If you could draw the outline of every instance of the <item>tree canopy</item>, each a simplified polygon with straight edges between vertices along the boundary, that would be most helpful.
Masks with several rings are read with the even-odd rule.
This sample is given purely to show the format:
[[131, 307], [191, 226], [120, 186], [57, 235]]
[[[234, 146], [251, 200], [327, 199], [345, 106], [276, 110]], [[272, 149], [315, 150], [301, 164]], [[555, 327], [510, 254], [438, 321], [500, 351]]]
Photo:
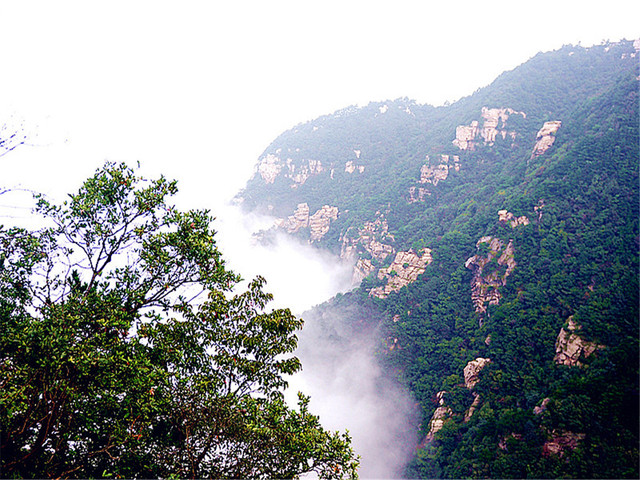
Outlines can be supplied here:
[[302, 368], [293, 353], [302, 321], [287, 309], [265, 310], [272, 296], [263, 290], [265, 279], [256, 277], [241, 294], [236, 292], [240, 277], [227, 269], [217, 248], [209, 211], [179, 211], [168, 202], [177, 190], [176, 183], [165, 179], [145, 180], [127, 165], [107, 163], [61, 206], [39, 196], [37, 210], [48, 224], [39, 231], [0, 227], [0, 393], [1, 469], [2, 477], [130, 477], [293, 478], [311, 470], [323, 478], [356, 477], [357, 463], [347, 434], [326, 432], [308, 409], [308, 398], [300, 394], [297, 410], [284, 403], [285, 377]]

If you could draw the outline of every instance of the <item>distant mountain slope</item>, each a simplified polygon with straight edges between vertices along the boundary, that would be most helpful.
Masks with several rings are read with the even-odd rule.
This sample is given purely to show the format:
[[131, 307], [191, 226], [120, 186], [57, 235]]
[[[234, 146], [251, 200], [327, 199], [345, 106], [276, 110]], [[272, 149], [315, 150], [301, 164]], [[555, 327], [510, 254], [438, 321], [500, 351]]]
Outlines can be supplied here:
[[389, 340], [379, 348], [389, 369], [398, 369], [422, 408], [421, 445], [406, 473], [412, 477], [638, 477], [638, 358], [639, 140], [638, 71], [640, 42], [623, 42], [587, 48], [569, 46], [536, 56], [491, 84], [450, 106], [434, 108], [403, 99], [349, 108], [298, 126], [277, 138], [259, 159], [256, 173], [240, 196], [246, 209], [268, 212], [282, 219], [277, 227], [355, 262], [354, 278], [362, 281], [360, 288], [340, 299], [340, 304], [370, 305], [386, 315], [381, 327]]

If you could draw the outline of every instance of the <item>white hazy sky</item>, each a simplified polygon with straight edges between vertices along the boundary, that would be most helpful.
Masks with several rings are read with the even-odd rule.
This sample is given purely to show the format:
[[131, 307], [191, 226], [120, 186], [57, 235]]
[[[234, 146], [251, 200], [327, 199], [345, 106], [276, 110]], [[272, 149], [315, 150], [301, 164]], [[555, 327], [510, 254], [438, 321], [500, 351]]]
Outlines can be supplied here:
[[57, 195], [72, 190], [106, 160], [141, 161], [144, 172], [177, 178], [190, 205], [213, 207], [243, 186], [261, 152], [278, 134], [292, 126], [346, 106], [407, 96], [423, 103], [439, 104], [462, 97], [491, 82], [501, 72], [515, 67], [540, 51], [555, 49], [569, 43], [592, 44], [639, 36], [640, 2], [633, 0], [476, 1], [352, 1], [348, 0], [294, 1], [55, 1], [3, 0], [0, 4], [0, 44], [2, 48], [0, 82], [0, 120], [10, 124], [23, 121], [32, 144], [0, 159], [0, 186], [24, 186]]

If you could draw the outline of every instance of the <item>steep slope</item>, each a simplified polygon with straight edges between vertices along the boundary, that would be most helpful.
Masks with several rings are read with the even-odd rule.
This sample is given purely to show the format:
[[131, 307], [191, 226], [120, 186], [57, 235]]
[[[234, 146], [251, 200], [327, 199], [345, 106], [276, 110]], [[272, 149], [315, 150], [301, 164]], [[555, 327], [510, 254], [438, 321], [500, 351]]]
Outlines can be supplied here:
[[241, 194], [243, 205], [282, 217], [278, 227], [354, 262], [354, 279], [363, 283], [339, 302], [367, 305], [385, 314], [379, 327], [389, 341], [379, 347], [389, 371], [399, 372], [422, 408], [421, 445], [406, 473], [413, 477], [638, 476], [638, 257], [639, 231], [638, 66], [640, 41], [585, 48], [568, 46], [554, 52], [540, 54], [513, 71], [504, 73], [493, 84], [450, 106], [434, 108], [403, 99], [344, 110], [298, 126], [276, 139], [259, 159], [256, 174]]

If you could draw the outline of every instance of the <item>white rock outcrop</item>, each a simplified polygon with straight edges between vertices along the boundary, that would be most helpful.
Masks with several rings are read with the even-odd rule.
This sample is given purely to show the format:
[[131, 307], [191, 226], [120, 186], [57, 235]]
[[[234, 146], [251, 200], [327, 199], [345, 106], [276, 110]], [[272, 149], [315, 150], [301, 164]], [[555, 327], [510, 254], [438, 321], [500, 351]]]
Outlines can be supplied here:
[[432, 194], [426, 189], [422, 187], [417, 187], [413, 186], [409, 188], [409, 194], [408, 203], [423, 202], [425, 201], [426, 197]]
[[339, 210], [338, 212], [338, 207], [325, 205], [309, 217], [310, 238], [312, 242], [319, 240], [329, 231], [330, 223], [338, 218]]
[[447, 391], [439, 391], [436, 395], [438, 406], [434, 412], [429, 423], [429, 431], [422, 444], [430, 442], [434, 439], [436, 433], [442, 429], [446, 420], [452, 413], [451, 409], [444, 404], [444, 395]]
[[555, 363], [560, 365], [575, 366], [579, 367], [583, 365], [582, 360], [587, 358], [599, 349], [604, 347], [594, 342], [589, 342], [580, 337], [577, 332], [581, 329], [581, 326], [575, 323], [572, 317], [569, 317], [567, 328], [561, 328], [555, 343], [556, 353], [554, 357]]
[[307, 203], [299, 203], [293, 214], [286, 219], [277, 221], [276, 228], [284, 228], [288, 233], [292, 234], [297, 232], [303, 228], [310, 228], [310, 242], [319, 240], [329, 231], [330, 223], [338, 218], [339, 212], [337, 207], [326, 205], [322, 207], [311, 216], [309, 214], [310, 211]]
[[420, 274], [424, 273], [426, 266], [432, 262], [431, 250], [426, 248], [415, 254], [412, 250], [404, 252], [402, 251], [397, 253], [395, 259], [389, 267], [380, 269], [378, 273], [378, 278], [387, 280], [386, 285], [374, 288], [370, 291], [370, 295], [380, 298], [385, 298], [392, 292], [397, 291], [410, 283], [414, 282]]
[[361, 281], [375, 271], [376, 269], [371, 260], [367, 259], [359, 259], [354, 267], [352, 282], [354, 285], [358, 285]]
[[492, 362], [490, 358], [479, 357], [469, 362], [468, 362], [464, 369], [464, 373], [465, 385], [471, 391], [479, 381], [479, 374], [485, 366]]
[[473, 150], [474, 146], [473, 142], [478, 135], [479, 131], [479, 123], [477, 120], [473, 120], [469, 126], [462, 125], [456, 127], [456, 136], [452, 143], [460, 149], [463, 150]]
[[525, 216], [515, 217], [512, 213], [505, 210], [499, 210], [498, 213], [500, 222], [509, 223], [513, 229], [520, 225], [527, 225], [530, 223], [528, 218]]
[[[516, 265], [514, 258], [514, 249], [512, 240], [505, 246], [503, 241], [498, 238], [489, 236], [484, 236], [477, 243], [477, 247], [480, 248], [482, 244], [486, 244], [488, 248], [485, 256], [477, 254], [469, 258], [465, 263], [465, 267], [473, 270], [474, 273], [471, 281], [472, 295], [472, 300], [475, 306], [475, 311], [482, 314], [486, 313], [487, 305], [497, 305], [501, 297], [500, 288], [506, 284], [506, 279], [512, 272]], [[488, 265], [497, 256], [497, 266], [505, 267], [502, 273], [500, 268], [496, 268], [491, 271], [486, 271]]]
[[275, 179], [278, 175], [282, 169], [282, 163], [279, 157], [272, 154], [268, 154], [262, 158], [258, 164], [258, 172], [266, 184], [270, 184], [274, 183]]
[[553, 430], [551, 434], [551, 438], [544, 443], [542, 451], [544, 456], [555, 455], [562, 456], [566, 451], [573, 450], [587, 437], [584, 433], [575, 433], [570, 431], [558, 430]]
[[549, 397], [545, 397], [542, 401], [540, 406], [535, 406], [533, 409], [533, 414], [536, 415], [540, 415], [545, 411], [547, 410], [548, 404], [549, 404], [551, 400]]
[[345, 172], [351, 174], [355, 172], [356, 170], [360, 173], [363, 173], [365, 169], [365, 166], [361, 165], [357, 165], [352, 161], [350, 160], [346, 162], [345, 167]]
[[305, 183], [307, 179], [324, 171], [324, 168], [320, 160], [307, 159], [306, 164], [303, 164], [297, 167], [296, 166], [291, 159], [287, 159], [287, 166], [288, 172], [285, 176], [291, 179], [295, 183], [290, 187], [295, 188]]
[[465, 383], [466, 388], [472, 391], [472, 394], [474, 398], [472, 404], [466, 412], [463, 420], [465, 423], [469, 421], [479, 406], [481, 402], [480, 396], [475, 392], [473, 390], [479, 380], [479, 373], [487, 364], [491, 363], [491, 359], [487, 358], [479, 357], [469, 362], [468, 362], [463, 371], [464, 375]]
[[[284, 160], [277, 154], [268, 153], [259, 160], [257, 171], [266, 184], [273, 184], [276, 178], [281, 175], [289, 179], [293, 182], [290, 188], [296, 188], [300, 185], [304, 184], [310, 176], [319, 174], [324, 171], [324, 166], [320, 160], [311, 159], [296, 161], [290, 158]], [[277, 152], [281, 152], [280, 148]]]
[[[449, 155], [441, 154], [438, 163], [431, 162], [428, 154], [425, 159], [426, 164], [422, 165], [420, 173], [420, 178], [419, 182], [422, 184], [431, 184], [435, 186], [441, 181], [446, 179], [452, 169], [456, 171], [460, 171], [460, 159], [458, 155]], [[409, 188], [409, 194], [408, 203], [423, 202], [426, 197], [432, 193], [425, 188], [413, 186]]]
[[479, 121], [475, 120], [469, 125], [461, 125], [456, 128], [456, 137], [452, 143], [462, 150], [473, 150], [480, 141], [481, 137], [483, 144], [492, 145], [499, 135], [504, 139], [508, 136], [515, 140], [516, 131], [506, 129], [506, 124], [509, 116], [515, 115], [519, 115], [526, 119], [525, 112], [516, 111], [510, 108], [491, 108], [483, 107], [481, 111], [481, 116], [484, 121], [482, 127], [479, 126]]
[[562, 123], [561, 121], [552, 121], [544, 123], [542, 128], [537, 132], [536, 141], [531, 157], [532, 159], [541, 155], [547, 151], [552, 146], [555, 141], [555, 135]]
[[301, 229], [308, 227], [309, 221], [309, 207], [307, 203], [301, 203], [297, 205], [296, 209], [293, 214], [286, 219], [281, 221], [276, 224], [279, 227], [286, 229], [287, 233], [295, 233]]
[[421, 174], [420, 183], [430, 183], [436, 186], [438, 182], [447, 178], [449, 170], [448, 165], [442, 164], [433, 166], [423, 165], [421, 169]]
[[385, 242], [394, 241], [393, 236], [388, 233], [388, 223], [381, 214], [374, 222], [365, 222], [364, 226], [358, 230], [358, 234], [356, 238], [352, 238], [346, 235], [342, 238], [343, 246], [342, 244], [341, 258], [346, 259], [352, 258], [357, 254], [358, 248], [362, 248], [370, 254], [373, 259], [380, 261], [384, 261], [388, 255], [392, 254], [395, 250], [392, 246]]

